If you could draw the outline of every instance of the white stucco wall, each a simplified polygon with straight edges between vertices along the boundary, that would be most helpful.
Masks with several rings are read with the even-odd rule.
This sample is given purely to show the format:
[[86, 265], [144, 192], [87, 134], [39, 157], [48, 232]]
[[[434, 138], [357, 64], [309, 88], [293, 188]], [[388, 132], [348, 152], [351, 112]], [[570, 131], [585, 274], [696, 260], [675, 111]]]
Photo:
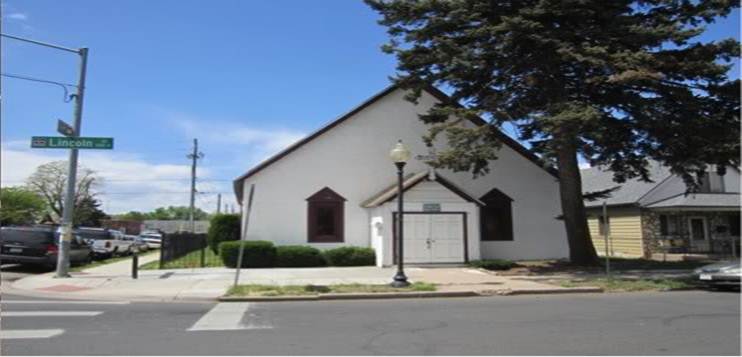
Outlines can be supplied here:
[[[309, 245], [324, 249], [341, 245], [374, 246], [375, 237], [371, 229], [371, 221], [384, 209], [370, 210], [360, 207], [360, 203], [396, 181], [396, 170], [388, 157], [388, 152], [398, 139], [402, 139], [415, 155], [426, 154], [427, 150], [421, 138], [427, 131], [427, 126], [418, 119], [418, 114], [424, 113], [437, 99], [424, 92], [417, 106], [403, 99], [403, 91], [397, 90], [358, 112], [354, 116], [275, 162], [244, 181], [244, 192], [248, 192], [250, 184], [256, 184], [253, 208], [247, 240], [271, 240], [278, 244], [307, 244], [307, 207], [305, 199], [327, 186], [345, 198], [345, 243], [314, 243]], [[486, 242], [481, 245], [481, 257], [488, 258], [530, 259], [568, 257], [568, 250], [563, 223], [555, 219], [561, 212], [556, 179], [548, 173], [504, 144], [499, 153], [499, 159], [491, 163], [489, 174], [472, 181], [470, 173], [455, 173], [445, 170], [439, 172], [475, 197], [480, 197], [495, 187], [513, 198], [513, 218], [514, 242]], [[479, 218], [477, 213], [469, 218], [470, 249], [479, 250]], [[406, 167], [406, 172], [418, 172], [428, 167], [413, 158]], [[479, 257], [479, 252], [471, 251], [470, 258]]]

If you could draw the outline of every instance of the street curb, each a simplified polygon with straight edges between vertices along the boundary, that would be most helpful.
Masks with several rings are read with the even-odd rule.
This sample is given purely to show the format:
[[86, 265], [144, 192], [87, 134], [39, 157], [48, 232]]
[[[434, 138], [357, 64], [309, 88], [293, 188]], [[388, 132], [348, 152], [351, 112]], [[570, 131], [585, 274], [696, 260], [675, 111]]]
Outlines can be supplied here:
[[559, 294], [582, 293], [603, 293], [604, 289], [597, 287], [579, 287], [577, 288], [547, 289], [529, 290], [525, 289], [517, 290], [510, 290], [496, 291], [495, 294], [498, 295], [544, 295]]
[[447, 297], [469, 297], [480, 296], [480, 294], [474, 291], [459, 291], [455, 292], [425, 292], [387, 293], [347, 293], [323, 294], [304, 296], [266, 296], [244, 297], [233, 297], [223, 296], [217, 299], [221, 302], [270, 302], [293, 301], [308, 301], [331, 300], [355, 300], [378, 299], [426, 298]]
[[320, 294], [319, 298], [323, 300], [345, 300], [368, 299], [386, 299], [409, 298], [425, 298], [448, 297], [464, 297], [481, 296], [477, 291], [465, 291], [447, 292], [443, 291], [441, 292], [426, 292], [388, 293], [348, 293], [326, 294]]
[[515, 290], [470, 291], [434, 292], [383, 293], [356, 293], [322, 294], [310, 296], [266, 296], [244, 297], [236, 297], [222, 296], [217, 299], [221, 302], [272, 302], [295, 301], [345, 300], [388, 299], [418, 298], [471, 297], [529, 295], [574, 294], [579, 293], [603, 293], [604, 289], [596, 287], [578, 287], [580, 288], [556, 289], [547, 289], [529, 290], [525, 289]]
[[217, 298], [217, 301], [222, 302], [273, 302], [296, 301], [314, 301], [319, 300], [319, 296], [315, 295], [308, 295], [304, 296], [265, 296], [243, 297], [232, 297], [224, 296]]

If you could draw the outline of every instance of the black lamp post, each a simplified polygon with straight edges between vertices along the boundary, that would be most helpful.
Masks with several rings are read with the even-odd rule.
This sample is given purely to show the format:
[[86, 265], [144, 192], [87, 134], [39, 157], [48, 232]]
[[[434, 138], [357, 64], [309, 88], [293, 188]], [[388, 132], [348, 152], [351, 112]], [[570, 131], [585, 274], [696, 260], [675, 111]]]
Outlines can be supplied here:
[[398, 205], [396, 225], [397, 249], [397, 263], [398, 269], [391, 285], [393, 287], [405, 287], [410, 285], [404, 272], [403, 267], [404, 263], [403, 226], [404, 213], [403, 202], [403, 169], [407, 161], [411, 156], [410, 152], [400, 139], [389, 154], [397, 169], [398, 183]]

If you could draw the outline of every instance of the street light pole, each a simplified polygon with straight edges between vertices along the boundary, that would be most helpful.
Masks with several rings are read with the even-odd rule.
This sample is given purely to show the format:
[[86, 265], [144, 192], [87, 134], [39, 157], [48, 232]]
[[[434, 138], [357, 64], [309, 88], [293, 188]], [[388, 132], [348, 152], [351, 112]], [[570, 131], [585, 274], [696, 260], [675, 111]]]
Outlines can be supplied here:
[[397, 168], [398, 188], [398, 203], [396, 227], [397, 247], [397, 271], [390, 286], [399, 288], [408, 286], [410, 285], [404, 272], [404, 240], [403, 233], [404, 208], [403, 197], [404, 190], [403, 183], [404, 167], [410, 156], [410, 151], [404, 145], [400, 139], [391, 152], [389, 154]]
[[[69, 255], [70, 243], [72, 239], [72, 232], [74, 212], [76, 181], [78, 157], [78, 150], [74, 148], [70, 150], [68, 164], [68, 172], [66, 192], [64, 201], [62, 219], [59, 242], [56, 272], [56, 278], [62, 278], [69, 277]], [[82, 112], [85, 86], [88, 52], [88, 48], [83, 48], [75, 49], [3, 33], [0, 33], [0, 36], [24, 42], [55, 49], [78, 54], [80, 57], [80, 67], [79, 76], [75, 98], [73, 132], [72, 138], [79, 137], [81, 132]]]
[[[63, 213], [56, 271], [56, 278], [62, 278], [69, 277], [69, 257], [70, 243], [72, 239], [72, 234], [75, 199], [76, 181], [78, 162], [78, 149], [72, 148], [70, 152], [68, 163], [68, 172], [66, 194], [63, 207]], [[87, 60], [88, 56], [88, 48], [81, 48], [77, 52], [80, 56], [80, 70], [74, 109], [73, 137], [79, 137], [81, 132], [82, 115], [86, 75]]]

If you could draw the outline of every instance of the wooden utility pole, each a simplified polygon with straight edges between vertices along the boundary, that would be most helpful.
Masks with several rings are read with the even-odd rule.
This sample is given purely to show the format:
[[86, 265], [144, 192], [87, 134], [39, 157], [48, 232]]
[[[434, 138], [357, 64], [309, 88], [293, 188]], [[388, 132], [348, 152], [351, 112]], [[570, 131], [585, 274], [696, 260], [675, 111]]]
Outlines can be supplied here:
[[203, 153], [198, 151], [198, 139], [194, 138], [193, 141], [193, 152], [186, 157], [192, 160], [191, 173], [191, 187], [190, 194], [189, 217], [189, 229], [191, 233], [195, 233], [195, 223], [194, 219], [195, 205], [196, 183], [197, 171], [197, 160], [203, 158]]

